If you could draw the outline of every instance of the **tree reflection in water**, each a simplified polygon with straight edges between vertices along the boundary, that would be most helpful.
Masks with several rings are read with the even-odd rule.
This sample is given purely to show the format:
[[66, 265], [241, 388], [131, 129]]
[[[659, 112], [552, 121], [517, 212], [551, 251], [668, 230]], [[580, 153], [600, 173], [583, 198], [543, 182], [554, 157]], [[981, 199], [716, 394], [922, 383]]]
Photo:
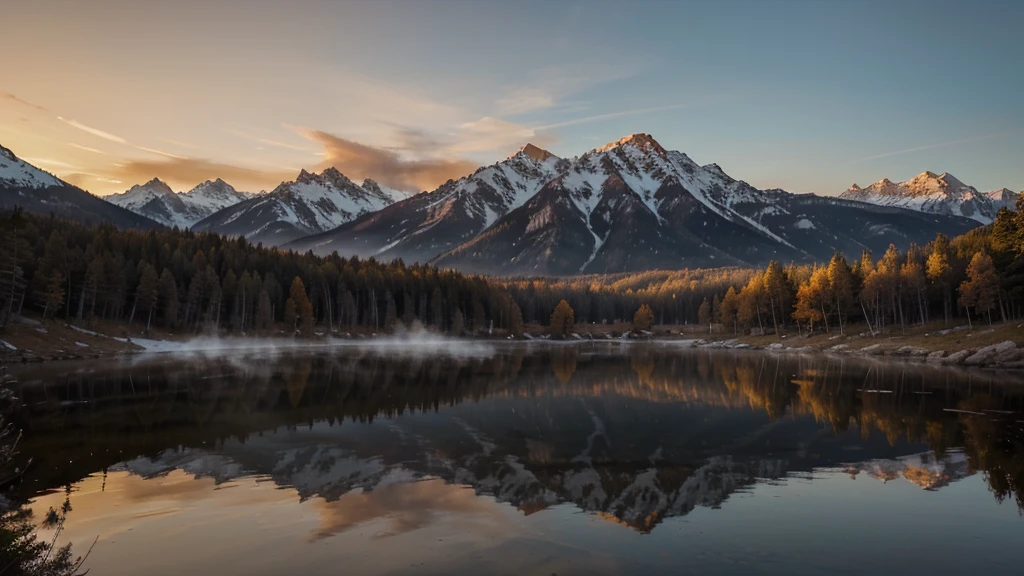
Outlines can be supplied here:
[[[647, 532], [666, 517], [686, 514], [697, 505], [718, 505], [735, 491], [759, 481], [830, 466], [885, 479], [900, 477], [931, 490], [980, 471], [998, 501], [1011, 498], [1024, 510], [1024, 444], [1018, 376], [825, 356], [794, 357], [618, 344], [542, 348], [510, 347], [484, 358], [382, 356], [370, 353], [280, 355], [274, 358], [244, 357], [179, 361], [165, 357], [113, 367], [96, 364], [38, 369], [17, 391], [27, 406], [16, 418], [26, 434], [20, 451], [37, 459], [21, 486], [61, 487], [122, 462], [146, 461], [149, 470], [175, 467], [198, 451], [231, 461], [233, 474], [265, 473], [282, 485], [294, 485], [295, 479], [277, 463], [286, 451], [301, 465], [325, 474], [344, 459], [360, 470], [343, 479], [295, 486], [302, 496], [320, 495], [330, 501], [355, 488], [371, 488], [384, 471], [398, 466], [416, 475], [466, 484], [530, 512], [564, 501]], [[354, 428], [346, 423], [369, 423], [387, 419], [387, 427]]]

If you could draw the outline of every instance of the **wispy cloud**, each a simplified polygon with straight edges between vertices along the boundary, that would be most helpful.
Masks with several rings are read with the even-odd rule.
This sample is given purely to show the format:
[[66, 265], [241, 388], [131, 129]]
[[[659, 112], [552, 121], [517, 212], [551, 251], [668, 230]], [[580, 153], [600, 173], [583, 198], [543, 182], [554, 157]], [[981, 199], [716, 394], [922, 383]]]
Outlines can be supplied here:
[[0, 92], [0, 98], [14, 102], [23, 106], [28, 107], [43, 112], [49, 112], [49, 110], [42, 106], [23, 99], [11, 93], [5, 92]]
[[993, 139], [1015, 133], [1018, 133], [1022, 131], [1008, 131], [995, 133], [973, 137], [948, 141], [915, 147], [863, 157], [846, 162], [851, 164], [891, 157], [934, 149], [954, 146]]
[[71, 126], [101, 138], [121, 144], [129, 144], [126, 140], [120, 137], [98, 129], [90, 127], [72, 119], [66, 119], [60, 116], [56, 117]]
[[163, 138], [158, 138], [163, 142], [178, 146], [183, 148], [197, 150], [198, 148], [197, 146], [187, 143], [171, 139]]
[[295, 171], [271, 171], [200, 159], [178, 157], [166, 160], [154, 161], [129, 160], [115, 164], [111, 170], [80, 170], [61, 176], [71, 183], [85, 187], [91, 182], [115, 183], [128, 182], [144, 182], [156, 177], [180, 189], [188, 189], [203, 181], [221, 178], [240, 189], [257, 189], [295, 177]]
[[95, 148], [84, 146], [74, 143], [69, 143], [70, 146], [81, 150], [90, 152], [102, 155], [108, 155], [107, 153], [102, 151]]
[[22, 159], [31, 164], [47, 167], [70, 169], [78, 169], [77, 166], [58, 160], [48, 158], [36, 157], [26, 157]]
[[188, 157], [174, 154], [155, 149], [153, 149], [141, 146], [134, 146], [138, 149], [147, 152], [171, 158], [176, 159], [183, 160], [188, 159]]
[[658, 112], [693, 107], [694, 105], [690, 103], [679, 103], [669, 105], [654, 107], [620, 111], [584, 117], [566, 121], [533, 127], [537, 131], [554, 129], [569, 126], [594, 122], [616, 118], [653, 113]]
[[264, 138], [255, 138], [256, 142], [275, 147], [286, 149], [314, 153], [318, 151], [310, 148], [270, 139]]

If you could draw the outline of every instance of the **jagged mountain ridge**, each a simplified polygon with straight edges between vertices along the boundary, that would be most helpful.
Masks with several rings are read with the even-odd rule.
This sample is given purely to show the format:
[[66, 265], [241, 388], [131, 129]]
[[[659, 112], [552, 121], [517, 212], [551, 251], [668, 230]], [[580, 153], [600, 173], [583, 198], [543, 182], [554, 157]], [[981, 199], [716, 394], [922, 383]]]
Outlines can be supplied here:
[[219, 211], [199, 221], [192, 228], [198, 231], [209, 231], [232, 236], [244, 236], [254, 243], [260, 242], [270, 245], [280, 245], [297, 238], [330, 230], [364, 214], [375, 212], [405, 197], [406, 193], [385, 187], [368, 178], [359, 186], [334, 168], [327, 168], [320, 174], [302, 170], [296, 180], [282, 183], [271, 192], [243, 201]]
[[105, 197], [105, 200], [166, 225], [187, 228], [218, 211], [254, 196], [250, 193], [238, 191], [219, 178], [214, 181], [207, 180], [187, 192], [176, 193], [165, 183], [157, 177], [146, 183], [134, 186], [126, 192]]
[[716, 164], [701, 166], [681, 152], [664, 150], [649, 134], [636, 134], [583, 154], [521, 206], [509, 212], [478, 236], [433, 259], [432, 263], [476, 274], [567, 275], [582, 273], [609, 273], [664, 268], [760, 265], [772, 259], [791, 261], [826, 261], [836, 250], [855, 257], [864, 247], [879, 252], [890, 244], [926, 243], [938, 232], [961, 233], [976, 225], [967, 219], [919, 213], [833, 198], [793, 194], [780, 190], [760, 190], [729, 176]]
[[415, 195], [324, 233], [300, 239], [284, 246], [299, 251], [312, 250], [324, 254], [334, 251], [366, 257], [373, 256], [384, 259], [402, 258], [408, 261], [424, 262], [471, 239], [486, 229], [498, 219], [527, 201], [548, 181], [568, 166], [568, 162], [532, 144], [528, 144], [504, 161], [480, 168], [472, 174], [456, 181], [448, 181], [433, 192]]
[[900, 207], [927, 213], [967, 217], [983, 224], [991, 223], [1002, 206], [1013, 209], [1016, 201], [1017, 194], [1007, 189], [1001, 189], [984, 194], [948, 173], [937, 174], [930, 171], [926, 171], [905, 182], [894, 182], [886, 178], [862, 188], [855, 183], [847, 190], [840, 194], [840, 198], [887, 206]]
[[9, 210], [19, 207], [29, 212], [45, 215], [51, 213], [61, 217], [91, 224], [106, 222], [125, 228], [150, 229], [159, 227], [158, 223], [150, 219], [109, 203], [38, 168], [16, 156], [11, 150], [0, 145], [0, 210]]

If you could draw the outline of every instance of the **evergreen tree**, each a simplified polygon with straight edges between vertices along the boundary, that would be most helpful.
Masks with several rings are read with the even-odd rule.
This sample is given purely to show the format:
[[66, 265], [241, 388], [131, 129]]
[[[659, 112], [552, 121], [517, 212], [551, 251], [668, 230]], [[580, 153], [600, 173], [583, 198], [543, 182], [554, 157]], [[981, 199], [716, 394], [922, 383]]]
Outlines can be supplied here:
[[451, 334], [457, 337], [462, 335], [464, 331], [464, 316], [460, 310], [456, 307], [453, 317], [451, 325]]
[[162, 304], [164, 320], [164, 326], [169, 329], [174, 327], [177, 323], [179, 302], [176, 282], [170, 270], [165, 267], [161, 274], [159, 284], [159, 299]]
[[269, 295], [266, 290], [261, 290], [258, 299], [257, 309], [255, 321], [255, 329], [259, 332], [265, 332], [271, 328], [274, 320], [272, 307]]
[[147, 314], [146, 328], [147, 333], [151, 324], [152, 314], [158, 303], [160, 294], [160, 280], [155, 269], [146, 262], [142, 262], [140, 266], [141, 270], [139, 282], [136, 291], [136, 306], [139, 311]]
[[59, 269], [54, 269], [51, 273], [43, 294], [44, 307], [43, 314], [43, 318], [45, 321], [48, 312], [56, 313], [60, 308], [64, 301], [65, 294], [64, 289], [64, 277]]
[[386, 331], [394, 331], [399, 322], [398, 317], [396, 304], [392, 294], [390, 291], [385, 291], [385, 307], [384, 326]]
[[524, 326], [522, 312], [519, 306], [513, 300], [510, 305], [509, 324], [509, 333], [514, 337], [519, 337], [523, 335], [524, 331]]

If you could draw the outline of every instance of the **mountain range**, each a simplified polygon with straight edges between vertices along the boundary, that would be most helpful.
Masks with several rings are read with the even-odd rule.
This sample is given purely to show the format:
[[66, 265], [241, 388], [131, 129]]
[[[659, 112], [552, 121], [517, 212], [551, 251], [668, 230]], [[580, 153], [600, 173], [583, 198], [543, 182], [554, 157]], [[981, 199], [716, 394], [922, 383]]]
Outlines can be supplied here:
[[302, 170], [296, 180], [282, 183], [271, 192], [253, 197], [231, 205], [197, 222], [192, 228], [197, 231], [210, 231], [231, 236], [243, 236], [253, 243], [261, 242], [270, 245], [280, 245], [292, 240], [333, 229], [360, 216], [378, 211], [398, 200], [406, 198], [409, 194], [382, 186], [368, 178], [359, 186], [334, 168], [327, 168], [321, 173], [312, 173]]
[[896, 183], [886, 178], [861, 189], [856, 183], [838, 197], [845, 199], [854, 200], [880, 205], [904, 208], [927, 213], [967, 217], [983, 224], [991, 223], [1000, 209], [1006, 207], [1012, 210], [1020, 194], [1006, 188], [999, 189], [986, 194], [979, 192], [976, 188], [966, 185], [951, 174], [926, 171], [907, 181]]
[[200, 184], [188, 192], [176, 193], [165, 183], [155, 178], [144, 184], [134, 186], [124, 193], [107, 196], [105, 200], [170, 227], [188, 228], [207, 217], [223, 209], [253, 197], [251, 193], [237, 191], [231, 186], [220, 179], [213, 181], [208, 180]]
[[635, 134], [566, 160], [530, 143], [504, 160], [418, 195], [391, 189], [368, 179], [358, 185], [333, 167], [318, 173], [301, 171], [296, 178], [260, 195], [241, 192], [219, 179], [204, 182], [188, 192], [177, 193], [157, 178], [101, 200], [17, 158], [10, 150], [0, 148], [0, 208], [15, 206], [87, 221], [109, 221], [124, 227], [150, 228], [161, 224], [244, 237], [253, 242], [296, 250], [431, 263], [472, 273], [534, 275], [623, 272], [662, 268], [762, 265], [772, 259], [803, 262], [827, 260], [836, 250], [855, 257], [865, 248], [879, 252], [894, 244], [927, 243], [939, 232], [954, 235], [991, 221], [1001, 207], [1014, 208], [1020, 194], [1004, 188], [984, 195], [949, 174], [924, 173], [900, 184], [884, 179], [863, 189], [855, 185], [837, 197], [759, 189], [732, 177], [716, 164], [699, 165], [682, 152], [666, 150], [648, 134]]
[[[666, 150], [648, 134], [632, 135], [569, 160], [560, 159], [532, 145], [502, 162], [445, 185], [433, 193], [418, 195], [324, 233], [284, 244], [289, 249], [424, 261], [469, 272], [491, 274], [558, 275], [619, 272], [661, 268], [761, 265], [772, 259], [802, 261], [827, 260], [836, 250], [855, 257], [864, 248], [882, 252], [891, 242], [904, 247], [912, 242], [924, 244], [940, 232], [957, 235], [977, 225], [976, 221], [958, 216], [926, 213], [838, 198], [759, 189], [729, 176], [717, 164], [699, 165], [683, 153]], [[502, 174], [517, 193], [510, 202], [481, 202], [487, 209], [475, 209], [474, 199], [500, 197], [494, 177]]]
[[108, 222], [124, 228], [149, 229], [158, 228], [159, 224], [150, 219], [105, 201], [42, 170], [17, 157], [11, 150], [0, 145], [0, 210], [10, 210], [18, 207], [29, 212], [41, 214], [53, 214], [60, 217], [92, 224]]
[[510, 211], [523, 205], [546, 183], [568, 167], [570, 163], [529, 143], [504, 161], [484, 167], [457, 181], [448, 181], [433, 192], [419, 194], [320, 234], [299, 239], [284, 246], [304, 251], [310, 249], [322, 254], [334, 251], [366, 257], [373, 256], [385, 260], [400, 257], [407, 261], [427, 261], [473, 239]]

